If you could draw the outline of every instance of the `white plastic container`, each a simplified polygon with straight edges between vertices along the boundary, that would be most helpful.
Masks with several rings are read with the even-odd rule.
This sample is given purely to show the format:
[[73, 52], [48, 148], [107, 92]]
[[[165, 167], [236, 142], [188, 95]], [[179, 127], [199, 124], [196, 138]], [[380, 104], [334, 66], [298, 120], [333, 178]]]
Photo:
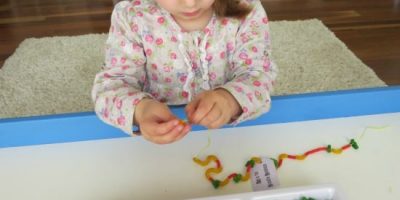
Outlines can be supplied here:
[[230, 195], [226, 195], [209, 197], [192, 199], [190, 200], [301, 200], [302, 197], [311, 198], [315, 200], [344, 200], [343, 196], [339, 190], [335, 186], [331, 185], [316, 185], [314, 186], [306, 186], [300, 187], [282, 188], [262, 191], [254, 192], [242, 193]]

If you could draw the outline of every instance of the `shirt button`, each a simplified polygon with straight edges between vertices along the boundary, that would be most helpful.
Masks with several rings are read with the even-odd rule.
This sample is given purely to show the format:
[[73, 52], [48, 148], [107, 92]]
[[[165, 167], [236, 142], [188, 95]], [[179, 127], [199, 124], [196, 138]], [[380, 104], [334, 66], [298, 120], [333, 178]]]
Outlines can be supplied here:
[[254, 77], [258, 77], [260, 74], [261, 73], [257, 71], [254, 71], [250, 72], [250, 75]]
[[175, 68], [178, 69], [182, 69], [183, 67], [184, 66], [177, 64], [179, 65], [175, 65]]
[[210, 86], [208, 82], [204, 81], [202, 84], [202, 88], [206, 90], [209, 90], [210, 88]]
[[202, 79], [206, 81], [210, 79], [209, 78], [208, 75], [203, 75], [202, 78], [204, 78]]

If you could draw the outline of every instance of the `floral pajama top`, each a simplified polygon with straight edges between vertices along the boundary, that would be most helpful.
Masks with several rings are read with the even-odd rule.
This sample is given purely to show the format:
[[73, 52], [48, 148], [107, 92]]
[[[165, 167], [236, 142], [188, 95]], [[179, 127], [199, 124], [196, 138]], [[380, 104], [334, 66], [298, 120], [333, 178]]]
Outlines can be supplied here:
[[169, 13], [151, 0], [135, 0], [130, 2], [124, 1], [117, 4], [114, 9], [111, 19], [111, 25], [106, 45], [106, 55], [103, 70], [96, 75], [92, 92], [92, 97], [95, 104], [95, 112], [105, 122], [121, 129], [128, 134], [132, 133], [132, 124], [135, 107], [142, 98], [152, 98], [171, 105], [179, 105], [186, 104], [198, 94], [203, 91], [218, 88], [223, 88], [229, 91], [239, 103], [244, 112], [232, 124], [236, 124], [242, 121], [254, 118], [268, 111], [271, 103], [270, 94], [277, 70], [269, 55], [271, 49], [267, 16], [259, 0], [245, 0], [253, 6], [252, 12], [243, 20], [231, 18], [219, 18], [214, 15], [207, 25], [202, 31], [184, 32]]

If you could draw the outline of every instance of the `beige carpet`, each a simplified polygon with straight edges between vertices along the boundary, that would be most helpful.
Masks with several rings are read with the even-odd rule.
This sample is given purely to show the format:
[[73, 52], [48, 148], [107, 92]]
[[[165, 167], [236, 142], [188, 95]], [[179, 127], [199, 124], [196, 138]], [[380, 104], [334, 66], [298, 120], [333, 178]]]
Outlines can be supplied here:
[[[103, 45], [106, 38], [106, 34], [91, 34], [72, 37], [52, 37], [36, 39], [32, 38], [22, 42], [13, 55], [8, 58], [0, 70], [0, 118], [5, 118], [21, 116], [28, 116], [85, 111], [92, 111], [93, 107], [90, 97], [90, 93], [94, 76], [99, 69], [103, 62]], [[287, 21], [271, 22], [271, 29], [273, 49], [273, 57], [278, 66], [280, 71], [275, 89], [274, 95], [303, 93], [383, 86], [385, 85], [370, 68], [365, 65], [339, 40], [319, 20], [307, 20], [305, 21]]]

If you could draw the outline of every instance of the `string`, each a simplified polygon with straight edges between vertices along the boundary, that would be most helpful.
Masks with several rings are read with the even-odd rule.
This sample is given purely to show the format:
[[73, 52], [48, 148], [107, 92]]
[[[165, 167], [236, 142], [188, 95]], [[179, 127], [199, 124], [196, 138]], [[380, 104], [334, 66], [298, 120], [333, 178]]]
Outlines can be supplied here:
[[211, 146], [211, 131], [207, 131], [207, 144], [193, 157], [199, 157], [197, 156], [203, 154], [203, 152]]
[[368, 130], [374, 130], [381, 131], [389, 127], [388, 125], [383, 125], [385, 126], [371, 126], [365, 127], [363, 131], [357, 138], [358, 140], [363, 138], [365, 134]]
[[[211, 146], [211, 133], [208, 129], [207, 134], [207, 144], [193, 157], [198, 157], [198, 155], [203, 154], [203, 152]], [[189, 122], [188, 121], [187, 119], [183, 120], [179, 120], [179, 123], [184, 126], [185, 125]]]

